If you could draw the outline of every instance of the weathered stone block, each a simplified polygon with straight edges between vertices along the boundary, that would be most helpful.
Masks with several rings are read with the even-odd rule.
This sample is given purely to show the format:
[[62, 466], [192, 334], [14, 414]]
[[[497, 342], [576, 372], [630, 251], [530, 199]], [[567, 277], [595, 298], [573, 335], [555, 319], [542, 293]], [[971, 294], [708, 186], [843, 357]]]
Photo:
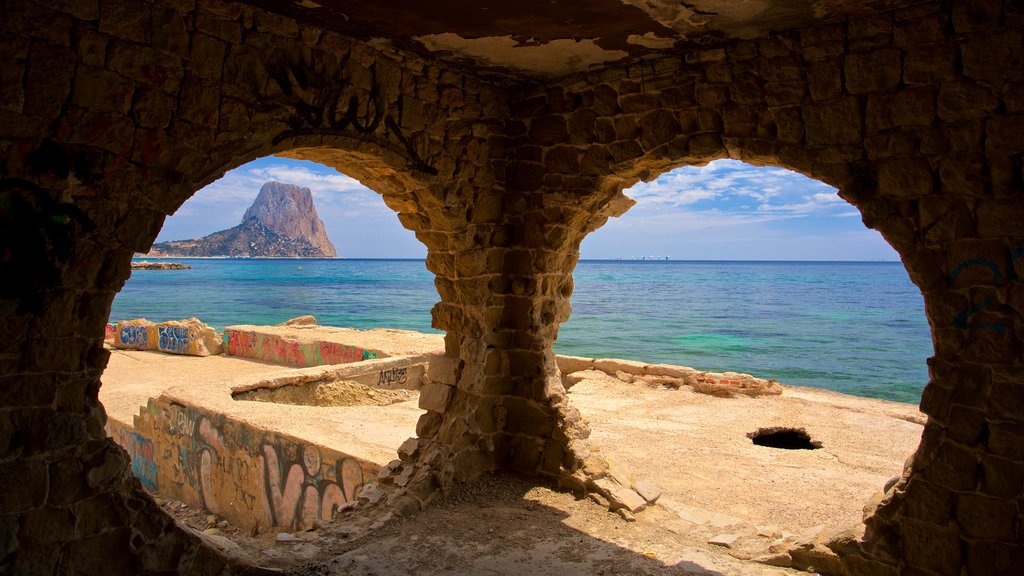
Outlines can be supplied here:
[[980, 201], [976, 208], [978, 226], [983, 237], [1019, 237], [1024, 236], [1024, 221], [1022, 212], [1024, 208], [1019, 202], [999, 199], [986, 199]]
[[48, 482], [47, 477], [48, 470], [45, 465], [15, 461], [0, 464], [0, 490], [5, 496], [0, 502], [0, 515], [16, 514], [26, 510], [42, 507], [46, 499]]
[[908, 160], [898, 159], [880, 163], [878, 170], [878, 188], [880, 193], [900, 197], [916, 198], [930, 194], [933, 189], [933, 175], [927, 162], [922, 160]]
[[992, 455], [984, 455], [982, 459], [982, 482], [980, 489], [986, 495], [1002, 498], [1010, 499], [1019, 495], [1020, 488], [1024, 483], [1024, 463]]
[[147, 31], [149, 27], [150, 9], [140, 9], [135, 3], [121, 0], [108, 0], [102, 3], [98, 28], [101, 33], [111, 36], [144, 44], [147, 40]]
[[974, 36], [971, 40], [961, 44], [963, 71], [965, 77], [997, 84], [1008, 81], [1024, 81], [1024, 45], [1022, 45], [1022, 34], [1019, 28], [1010, 32], [981, 36]]
[[153, 86], [172, 94], [176, 93], [183, 76], [183, 67], [180, 60], [161, 51], [122, 42], [115, 42], [109, 46], [107, 64], [108, 68], [139, 83]]
[[136, 91], [132, 108], [132, 116], [139, 127], [161, 129], [169, 125], [177, 104], [173, 98], [161, 91], [150, 88], [143, 88]]
[[962, 559], [959, 533], [955, 528], [908, 519], [901, 522], [906, 560], [911, 567], [930, 571], [943, 576], [956, 576], [960, 573], [959, 569]]
[[644, 148], [649, 150], [664, 143], [669, 141], [677, 135], [679, 131], [679, 125], [678, 120], [675, 115], [670, 112], [662, 110], [658, 110], [644, 115], [640, 117], [637, 123], [641, 131], [640, 141]]
[[424, 384], [420, 391], [420, 395], [418, 404], [419, 408], [439, 413], [445, 413], [452, 394], [452, 387], [435, 382], [430, 382]]
[[25, 78], [25, 96], [23, 110], [25, 114], [38, 116], [47, 119], [55, 118], [70, 91], [74, 67], [74, 58], [68, 48], [37, 42], [32, 45], [28, 56], [27, 71]]
[[661, 489], [648, 480], [639, 480], [634, 482], [632, 487], [635, 492], [639, 495], [649, 504], [654, 504], [660, 497], [662, 493]]
[[946, 38], [942, 18], [933, 16], [912, 19], [900, 22], [895, 28], [893, 37], [894, 47], [898, 49], [912, 49], [944, 42]]
[[416, 429], [417, 436], [421, 438], [428, 438], [434, 435], [439, 428], [442, 421], [441, 415], [435, 412], [428, 411], [421, 415], [417, 422]]
[[800, 31], [800, 43], [804, 58], [809, 61], [818, 61], [839, 55], [843, 53], [845, 46], [846, 31], [842, 25], [819, 25]]
[[913, 49], [909, 50], [905, 53], [903, 65], [903, 77], [905, 84], [930, 84], [956, 78], [956, 49], [952, 46], [941, 46], [940, 47]]
[[986, 117], [991, 115], [997, 110], [999, 103], [999, 97], [989, 89], [973, 82], [947, 82], [942, 84], [938, 97], [938, 116], [947, 123]]
[[803, 106], [801, 115], [808, 144], [815, 147], [832, 145], [857, 144], [861, 143], [862, 125], [860, 109], [856, 98], [846, 98], [828, 103]]
[[847, 55], [844, 68], [846, 89], [851, 94], [861, 94], [894, 89], [901, 79], [901, 65], [900, 52], [893, 50], [876, 50], [869, 52], [851, 53]]
[[127, 155], [131, 149], [135, 126], [129, 118], [120, 114], [101, 113], [75, 108], [65, 114], [62, 127], [65, 133], [64, 137], [66, 142], [78, 144], [88, 144], [119, 155]]
[[905, 89], [892, 94], [873, 94], [868, 97], [866, 113], [866, 127], [869, 132], [874, 132], [896, 128], [903, 128], [915, 126], [927, 126], [931, 124], [936, 114], [935, 93], [933, 88], [928, 87]]
[[131, 81], [119, 75], [100, 68], [80, 67], [75, 77], [72, 101], [78, 105], [99, 112], [111, 112], [123, 114], [127, 113], [131, 104], [134, 85]]
[[985, 161], [981, 156], [977, 155], [968, 156], [964, 155], [958, 155], [945, 158], [939, 163], [939, 173], [942, 190], [948, 193], [975, 196], [983, 194], [985, 187], [984, 177]]
[[773, 107], [798, 104], [804, 103], [807, 92], [807, 87], [805, 82], [801, 81], [793, 82], [771, 82], [765, 85], [765, 92], [768, 105]]
[[546, 169], [550, 172], [556, 174], [574, 174], [578, 172], [579, 168], [579, 158], [580, 152], [577, 148], [569, 146], [557, 146], [548, 150], [544, 156], [544, 161]]
[[969, 493], [962, 493], [957, 496], [956, 520], [965, 537], [993, 541], [1016, 542], [1015, 524], [1017, 519], [1017, 507], [1012, 499], [1004, 499]]
[[697, 102], [700, 106], [709, 107], [716, 107], [720, 106], [726, 102], [728, 98], [728, 86], [715, 84], [703, 83], [698, 83], [695, 92]]
[[842, 68], [837, 61], [824, 61], [810, 66], [807, 73], [807, 85], [812, 101], [819, 102], [829, 100], [840, 95], [842, 91]]
[[397, 452], [401, 461], [406, 462], [413, 462], [419, 450], [419, 441], [415, 438], [408, 438], [398, 448]]
[[975, 541], [966, 546], [966, 576], [985, 576], [999, 574], [1011, 574], [1020, 571], [1020, 567], [1024, 565], [1024, 549], [1017, 545], [985, 541]]
[[506, 415], [505, 431], [514, 434], [527, 434], [541, 436], [550, 436], [554, 423], [554, 415], [551, 410], [531, 400], [514, 397], [506, 397], [503, 403]]
[[893, 23], [890, 14], [851, 19], [848, 26], [847, 37], [851, 50], [857, 50], [870, 47], [884, 46], [892, 43], [893, 29]]

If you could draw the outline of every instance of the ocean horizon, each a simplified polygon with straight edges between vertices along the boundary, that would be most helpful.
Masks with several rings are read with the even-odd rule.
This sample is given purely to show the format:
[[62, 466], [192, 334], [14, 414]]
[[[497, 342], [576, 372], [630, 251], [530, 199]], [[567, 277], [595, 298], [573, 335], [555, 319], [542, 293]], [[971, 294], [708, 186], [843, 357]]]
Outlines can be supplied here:
[[[708, 260], [638, 259], [581, 259], [575, 268], [571, 318], [561, 326], [555, 349], [558, 354], [625, 359], [682, 365], [714, 372], [736, 371], [791, 384], [916, 404], [927, 381], [926, 358], [934, 353], [922, 298], [900, 261]], [[430, 310], [439, 299], [423, 258], [201, 258], [138, 256], [135, 260], [179, 261], [192, 266], [191, 270], [135, 271], [113, 302], [110, 322], [142, 317], [155, 321], [175, 320], [194, 316], [219, 330], [234, 324], [276, 324], [300, 315], [313, 314], [320, 324], [358, 328], [395, 328], [432, 332]]]

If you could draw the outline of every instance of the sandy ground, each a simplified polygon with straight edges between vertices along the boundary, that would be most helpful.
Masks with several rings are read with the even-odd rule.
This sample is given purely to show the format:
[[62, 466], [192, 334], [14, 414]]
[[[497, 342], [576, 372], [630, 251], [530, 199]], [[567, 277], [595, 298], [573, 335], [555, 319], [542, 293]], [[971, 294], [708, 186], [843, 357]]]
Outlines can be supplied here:
[[[783, 538], [858, 524], [866, 501], [900, 471], [920, 439], [923, 416], [911, 405], [852, 397], [824, 391], [786, 387], [782, 396], [759, 398], [720, 398], [679, 390], [624, 383], [610, 376], [582, 380], [568, 391], [571, 401], [592, 424], [592, 440], [623, 474], [652, 481], [664, 490], [658, 505], [639, 514], [631, 524], [588, 499], [580, 499], [532, 479], [493, 475], [455, 489], [422, 513], [369, 529], [370, 519], [353, 514], [313, 532], [292, 535], [279, 542], [272, 534], [250, 539], [222, 525], [211, 538], [225, 550], [251, 558], [254, 563], [304, 575], [493, 574], [679, 574], [744, 575], [795, 574], [794, 570], [767, 566], [750, 561]], [[148, 352], [113, 351], [100, 395], [111, 416], [129, 422], [147, 398], [164, 388], [186, 384], [195, 387], [227, 377], [282, 370], [279, 366], [225, 357], [191, 358]], [[313, 407], [242, 402], [247, 420], [302, 437], [329, 428], [346, 436], [339, 442], [369, 444], [382, 463], [394, 458], [395, 448], [412, 433], [419, 411], [413, 400], [385, 406]], [[800, 427], [823, 446], [816, 450], [785, 450], [754, 445], [746, 434], [765, 427]], [[163, 504], [170, 513], [202, 532], [218, 521], [172, 501]], [[736, 537], [730, 548], [708, 543], [718, 536]]]

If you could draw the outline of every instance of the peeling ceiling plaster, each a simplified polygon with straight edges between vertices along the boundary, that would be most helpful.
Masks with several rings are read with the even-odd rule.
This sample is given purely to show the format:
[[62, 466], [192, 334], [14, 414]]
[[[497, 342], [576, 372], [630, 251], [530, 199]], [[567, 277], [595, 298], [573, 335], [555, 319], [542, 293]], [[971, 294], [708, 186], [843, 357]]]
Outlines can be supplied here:
[[733, 39], [756, 39], [775, 31], [792, 30], [824, 22], [839, 22], [904, 6], [933, 3], [937, 0], [588, 0], [581, 2], [559, 2], [555, 0], [389, 0], [383, 3], [364, 0], [243, 0], [244, 2], [382, 46], [434, 58], [474, 73], [508, 79], [527, 80], [575, 73], [603, 65], [623, 65], [656, 55], [679, 55], [689, 50], [706, 48]]
[[557, 39], [544, 43], [520, 42], [510, 36], [475, 38], [464, 38], [451, 32], [413, 37], [431, 51], [451, 51], [477, 60], [487, 65], [511, 68], [530, 73], [551, 76], [557, 76], [584, 71], [593, 66], [615, 61], [630, 56], [626, 51], [603, 49], [592, 40]]
[[626, 37], [629, 44], [637, 45], [656, 50], [668, 49], [673, 47], [678, 38], [662, 38], [651, 32], [648, 32], [641, 36], [633, 34]]

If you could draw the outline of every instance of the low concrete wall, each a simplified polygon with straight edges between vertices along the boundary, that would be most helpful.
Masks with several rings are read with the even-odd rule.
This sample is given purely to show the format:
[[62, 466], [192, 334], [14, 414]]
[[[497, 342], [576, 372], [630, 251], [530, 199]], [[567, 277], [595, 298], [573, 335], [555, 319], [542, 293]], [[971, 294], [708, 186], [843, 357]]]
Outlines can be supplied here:
[[129, 453], [132, 470], [146, 488], [167, 497], [179, 499], [194, 507], [205, 509], [248, 531], [291, 531], [312, 528], [317, 522], [330, 520], [338, 507], [353, 500], [362, 486], [375, 478], [379, 466], [323, 446], [298, 440], [283, 434], [270, 432], [205, 409], [163, 396], [150, 400], [135, 418], [133, 428], [110, 420], [107, 433]]
[[372, 388], [417, 390], [421, 388], [430, 363], [438, 357], [431, 355], [419, 355], [415, 356], [399, 356], [333, 366], [321, 366], [285, 372], [268, 376], [241, 378], [231, 385], [232, 395], [260, 389], [270, 389], [288, 386], [301, 386], [329, 380], [342, 380], [351, 381]]
[[229, 327], [224, 330], [225, 353], [232, 356], [251, 358], [296, 367], [304, 367], [355, 362], [387, 356], [382, 351], [366, 349], [359, 346], [327, 341], [302, 341], [279, 335], [234, 327]]
[[752, 396], [777, 395], [782, 393], [782, 387], [773, 379], [762, 379], [746, 374], [732, 372], [718, 373], [702, 371], [689, 367], [665, 364], [650, 364], [631, 360], [592, 358], [569, 356], [556, 356], [556, 361], [567, 388], [573, 384], [571, 374], [591, 370], [596, 370], [629, 382], [640, 380], [653, 384], [667, 384], [677, 387], [683, 385], [690, 386], [698, 392], [721, 396], [729, 396], [737, 394]]

